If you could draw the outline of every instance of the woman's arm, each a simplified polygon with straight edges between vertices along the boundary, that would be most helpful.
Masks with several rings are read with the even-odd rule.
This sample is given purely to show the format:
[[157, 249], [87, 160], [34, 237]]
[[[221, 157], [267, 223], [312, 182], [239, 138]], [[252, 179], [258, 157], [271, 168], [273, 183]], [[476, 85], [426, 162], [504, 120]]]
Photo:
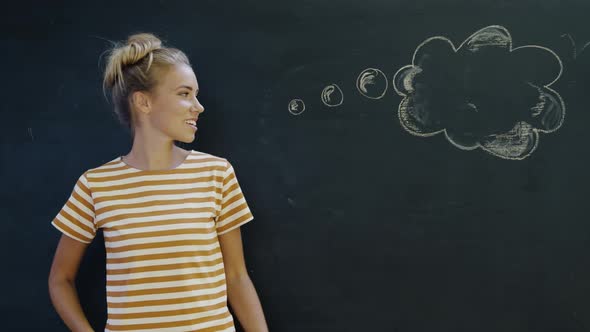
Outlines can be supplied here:
[[88, 245], [62, 234], [54, 257], [49, 276], [48, 283], [51, 300], [58, 314], [71, 331], [78, 332], [91, 332], [93, 330], [84, 314], [79, 301], [75, 285], [75, 280], [81, 260]]
[[220, 235], [219, 240], [222, 252], [225, 269], [228, 295], [228, 300], [240, 323], [246, 332], [266, 332], [268, 329], [259, 299], [253, 284], [247, 272], [244, 259], [240, 228], [236, 228], [230, 232]]

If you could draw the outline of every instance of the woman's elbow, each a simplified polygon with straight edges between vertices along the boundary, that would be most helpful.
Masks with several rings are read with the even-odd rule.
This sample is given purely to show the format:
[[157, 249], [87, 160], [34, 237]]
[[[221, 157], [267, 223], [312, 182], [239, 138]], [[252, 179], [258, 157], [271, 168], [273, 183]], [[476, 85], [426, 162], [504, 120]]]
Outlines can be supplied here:
[[48, 279], [48, 287], [50, 292], [51, 292], [57, 288], [58, 288], [65, 285], [73, 285], [74, 283], [74, 278], [70, 277], [66, 274], [62, 272], [52, 269], [49, 274]]

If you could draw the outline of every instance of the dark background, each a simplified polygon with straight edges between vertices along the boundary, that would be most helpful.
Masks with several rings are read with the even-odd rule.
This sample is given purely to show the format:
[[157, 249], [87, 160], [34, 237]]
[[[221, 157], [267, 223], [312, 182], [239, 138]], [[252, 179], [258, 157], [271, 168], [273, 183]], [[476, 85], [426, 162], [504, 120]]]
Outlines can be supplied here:
[[[589, 123], [590, 49], [575, 56], [571, 42], [561, 35], [570, 33], [579, 48], [590, 39], [590, 2], [546, 0], [497, 1], [374, 1], [261, 1], [21, 2], [5, 5], [0, 18], [3, 65], [0, 150], [3, 290], [1, 298], [2, 331], [67, 331], [50, 303], [47, 287], [48, 272], [60, 234], [49, 223], [65, 202], [80, 174], [128, 152], [132, 145], [101, 93], [103, 53], [110, 45], [106, 40], [121, 40], [136, 32], [151, 32], [188, 54], [197, 75], [206, 112], [201, 116], [197, 139], [187, 147], [230, 159], [256, 219], [242, 229], [247, 263], [272, 331], [537, 331], [590, 331], [590, 228], [586, 203], [590, 184], [587, 127]], [[541, 134], [539, 148], [523, 161], [502, 160], [481, 150], [465, 151], [453, 147], [442, 135], [426, 138], [414, 137], [401, 128], [396, 111], [401, 98], [390, 87], [383, 99], [370, 100], [361, 96], [354, 86], [358, 73], [369, 66], [383, 70], [390, 82], [398, 68], [408, 64], [417, 45], [430, 36], [443, 35], [457, 45], [477, 30], [493, 24], [508, 28], [515, 47], [534, 43], [552, 49], [564, 63], [563, 76], [552, 86], [563, 98], [567, 107], [564, 125], [554, 134]], [[78, 277], [80, 301], [97, 332], [104, 328], [106, 312], [103, 238], [99, 234], [87, 252]], [[346, 97], [341, 107], [327, 108], [320, 103], [321, 87], [337, 81]], [[307, 111], [296, 117], [287, 112], [287, 102], [296, 97], [306, 101]]]

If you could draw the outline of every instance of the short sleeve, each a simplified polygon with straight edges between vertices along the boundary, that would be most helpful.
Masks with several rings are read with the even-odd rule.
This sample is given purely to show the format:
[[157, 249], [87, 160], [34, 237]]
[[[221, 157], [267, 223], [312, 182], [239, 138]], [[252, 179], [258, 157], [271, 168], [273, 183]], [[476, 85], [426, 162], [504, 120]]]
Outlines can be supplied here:
[[227, 168], [223, 176], [221, 204], [219, 212], [216, 219], [216, 227], [218, 235], [226, 233], [252, 220], [253, 216], [246, 201], [239, 184], [234, 170], [231, 164], [227, 160]]
[[55, 227], [64, 234], [74, 239], [84, 243], [90, 243], [96, 234], [96, 227], [94, 222], [95, 216], [95, 212], [93, 200], [88, 181], [86, 177], [86, 172], [78, 178], [69, 198], [51, 223]]

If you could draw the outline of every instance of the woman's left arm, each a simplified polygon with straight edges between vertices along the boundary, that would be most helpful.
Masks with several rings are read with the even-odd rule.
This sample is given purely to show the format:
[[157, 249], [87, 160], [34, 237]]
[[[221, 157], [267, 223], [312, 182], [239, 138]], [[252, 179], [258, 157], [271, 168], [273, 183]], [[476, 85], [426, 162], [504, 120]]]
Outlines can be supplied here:
[[246, 332], [266, 332], [268, 329], [260, 302], [254, 286], [248, 274], [245, 263], [240, 227], [218, 236], [222, 252], [225, 269], [228, 298], [229, 302], [241, 325]]

